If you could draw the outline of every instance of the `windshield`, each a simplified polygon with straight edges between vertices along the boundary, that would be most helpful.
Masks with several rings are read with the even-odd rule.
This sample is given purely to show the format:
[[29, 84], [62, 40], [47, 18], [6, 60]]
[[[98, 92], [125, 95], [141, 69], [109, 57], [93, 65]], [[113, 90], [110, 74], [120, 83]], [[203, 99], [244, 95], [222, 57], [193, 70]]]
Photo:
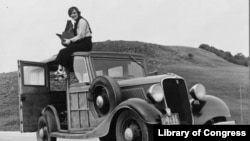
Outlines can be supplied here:
[[140, 64], [143, 64], [143, 60], [141, 59], [137, 59], [136, 62], [132, 59], [117, 59], [111, 58], [113, 59], [107, 58], [95, 58], [93, 59], [94, 63], [94, 67], [96, 74], [96, 76], [101, 76], [106, 75], [111, 77], [115, 79], [126, 79], [133, 78], [144, 77], [145, 76], [145, 72], [143, 68]]
[[74, 72], [76, 77], [80, 83], [84, 82], [87, 83], [91, 80], [89, 80], [89, 75], [87, 69], [87, 67], [86, 58], [78, 56], [75, 56], [74, 59], [74, 63], [73, 68], [74, 66]]

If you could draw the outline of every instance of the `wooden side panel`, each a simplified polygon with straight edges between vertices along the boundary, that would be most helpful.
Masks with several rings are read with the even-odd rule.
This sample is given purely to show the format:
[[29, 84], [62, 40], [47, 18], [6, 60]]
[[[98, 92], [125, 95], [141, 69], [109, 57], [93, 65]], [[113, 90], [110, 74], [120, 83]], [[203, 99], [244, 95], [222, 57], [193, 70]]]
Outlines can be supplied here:
[[80, 128], [80, 119], [79, 116], [80, 118], [79, 111], [71, 111], [71, 128]]
[[91, 127], [93, 127], [97, 126], [97, 121], [94, 117], [91, 111], [89, 113], [89, 122]]
[[89, 127], [88, 116], [88, 111], [80, 111], [80, 127], [82, 128], [86, 127], [84, 128]]
[[78, 101], [78, 93], [73, 93], [75, 94], [71, 94], [70, 97], [70, 109], [73, 110], [78, 110], [79, 108], [78, 104], [79, 106]]
[[84, 110], [88, 109], [87, 100], [86, 94], [84, 93], [80, 93], [79, 96], [79, 103], [80, 109]]
[[88, 129], [90, 127], [89, 120], [89, 111], [87, 97], [87, 92], [73, 92], [75, 93], [70, 93], [69, 99], [70, 111], [70, 121], [71, 125], [70, 129], [74, 130], [81, 129]]

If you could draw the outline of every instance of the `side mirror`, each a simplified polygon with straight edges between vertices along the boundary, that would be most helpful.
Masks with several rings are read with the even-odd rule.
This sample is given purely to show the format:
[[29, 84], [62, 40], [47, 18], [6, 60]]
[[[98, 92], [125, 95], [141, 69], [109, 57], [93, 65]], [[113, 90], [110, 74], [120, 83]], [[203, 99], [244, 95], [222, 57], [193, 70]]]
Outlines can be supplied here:
[[148, 73], [149, 76], [158, 75], [158, 70], [154, 70], [154, 71]]

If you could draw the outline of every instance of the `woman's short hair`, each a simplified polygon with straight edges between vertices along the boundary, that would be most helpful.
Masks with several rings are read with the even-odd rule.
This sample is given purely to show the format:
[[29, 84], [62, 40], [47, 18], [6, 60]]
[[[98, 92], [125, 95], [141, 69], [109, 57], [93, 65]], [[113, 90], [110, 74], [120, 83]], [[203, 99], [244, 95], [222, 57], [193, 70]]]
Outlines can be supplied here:
[[80, 17], [81, 13], [77, 7], [73, 6], [74, 7], [70, 7], [68, 11], [68, 15], [71, 16], [71, 13], [74, 11], [72, 10], [76, 10], [76, 11]]

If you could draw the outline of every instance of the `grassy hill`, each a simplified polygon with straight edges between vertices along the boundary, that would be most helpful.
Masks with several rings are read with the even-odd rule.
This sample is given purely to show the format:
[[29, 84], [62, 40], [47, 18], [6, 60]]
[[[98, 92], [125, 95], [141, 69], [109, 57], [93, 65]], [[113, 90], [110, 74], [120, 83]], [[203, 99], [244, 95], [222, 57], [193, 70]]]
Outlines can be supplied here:
[[1, 73], [0, 76], [0, 130], [19, 130], [19, 122], [18, 103], [18, 91], [17, 76], [17, 72], [12, 72], [8, 73]]
[[[108, 41], [104, 42], [95, 42], [93, 50], [103, 51], [124, 52], [138, 53], [142, 54], [146, 57], [149, 71], [158, 70], [159, 74], [163, 74], [169, 72], [175, 73], [185, 78], [189, 88], [196, 83], [203, 83], [207, 89], [207, 93], [222, 98], [228, 105], [231, 111], [233, 118], [237, 120], [237, 123], [250, 124], [249, 97], [249, 73], [248, 68], [230, 63], [214, 54], [204, 50], [190, 47], [172, 46], [166, 46], [135, 41]], [[19, 130], [18, 100], [17, 79], [17, 72], [12, 72], [8, 73], [0, 73], [0, 130]], [[240, 92], [242, 95], [242, 103], [240, 100]]]

